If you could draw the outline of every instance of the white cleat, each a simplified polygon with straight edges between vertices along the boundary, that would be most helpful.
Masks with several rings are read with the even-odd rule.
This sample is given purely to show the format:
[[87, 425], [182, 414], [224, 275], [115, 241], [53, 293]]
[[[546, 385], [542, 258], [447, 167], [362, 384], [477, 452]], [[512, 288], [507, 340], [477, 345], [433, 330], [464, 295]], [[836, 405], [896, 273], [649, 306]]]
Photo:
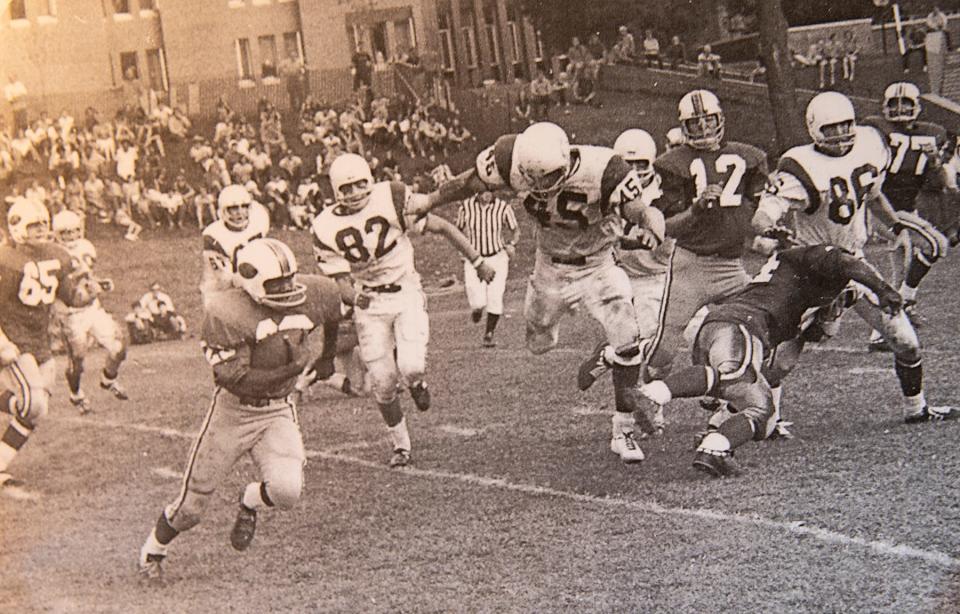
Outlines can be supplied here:
[[637, 441], [635, 431], [624, 429], [618, 434], [611, 437], [610, 446], [611, 451], [619, 455], [621, 459], [624, 463], [637, 463], [644, 460], [645, 456]]

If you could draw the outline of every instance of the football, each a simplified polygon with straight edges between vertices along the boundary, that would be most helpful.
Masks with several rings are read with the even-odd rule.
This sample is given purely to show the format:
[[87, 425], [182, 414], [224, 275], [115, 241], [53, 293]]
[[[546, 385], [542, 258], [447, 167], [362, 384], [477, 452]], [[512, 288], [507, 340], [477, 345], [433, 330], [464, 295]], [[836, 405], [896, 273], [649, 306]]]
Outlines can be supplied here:
[[287, 365], [294, 360], [295, 349], [303, 342], [304, 330], [284, 330], [270, 335], [256, 343], [252, 348], [250, 361], [252, 367], [260, 369], [270, 369]]

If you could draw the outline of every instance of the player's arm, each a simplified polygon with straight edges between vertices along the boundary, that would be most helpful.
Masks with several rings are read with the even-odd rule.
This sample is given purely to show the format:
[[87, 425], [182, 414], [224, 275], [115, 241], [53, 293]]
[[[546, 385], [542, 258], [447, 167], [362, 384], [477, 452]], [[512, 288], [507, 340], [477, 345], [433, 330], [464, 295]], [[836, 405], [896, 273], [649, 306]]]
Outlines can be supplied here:
[[422, 231], [435, 233], [442, 236], [466, 259], [474, 266], [481, 280], [490, 282], [494, 276], [494, 271], [477, 250], [472, 247], [464, 234], [451, 223], [445, 219], [436, 215], [428, 214], [423, 220]]
[[16, 361], [20, 354], [18, 346], [8, 338], [0, 327], [0, 368], [5, 367]]
[[776, 171], [769, 177], [764, 190], [760, 196], [757, 209], [752, 220], [752, 225], [755, 232], [760, 235], [766, 236], [779, 226], [781, 220], [790, 210], [801, 210], [810, 207], [812, 198], [819, 199], [819, 195], [814, 187], [806, 184], [793, 174], [782, 171]]
[[607, 211], [618, 211], [621, 217], [645, 230], [645, 240], [654, 246], [658, 245], [664, 240], [665, 230], [663, 214], [650, 203], [662, 195], [658, 184], [653, 190], [645, 189], [636, 171], [619, 156], [615, 155], [610, 159], [601, 179], [601, 200]]
[[494, 190], [510, 186], [509, 178], [516, 135], [506, 135], [501, 137], [491, 146], [481, 152], [477, 157], [474, 167], [454, 177], [429, 194], [417, 198], [407, 206], [407, 213], [421, 215], [440, 205], [464, 199], [475, 193], [486, 190]]
[[237, 396], [257, 398], [265, 390], [272, 389], [297, 376], [304, 371], [309, 361], [310, 355], [291, 345], [295, 360], [283, 366], [272, 368], [255, 368], [250, 365], [251, 349], [248, 344], [243, 343], [235, 347], [219, 347], [215, 345], [204, 344], [204, 354], [213, 370], [214, 382]]
[[892, 315], [897, 313], [902, 307], [902, 298], [898, 292], [884, 280], [874, 267], [864, 260], [842, 249], [830, 246], [821, 246], [812, 250], [809, 259], [811, 268], [820, 274], [829, 277], [840, 277], [857, 282], [868, 288], [875, 294], [882, 309]]

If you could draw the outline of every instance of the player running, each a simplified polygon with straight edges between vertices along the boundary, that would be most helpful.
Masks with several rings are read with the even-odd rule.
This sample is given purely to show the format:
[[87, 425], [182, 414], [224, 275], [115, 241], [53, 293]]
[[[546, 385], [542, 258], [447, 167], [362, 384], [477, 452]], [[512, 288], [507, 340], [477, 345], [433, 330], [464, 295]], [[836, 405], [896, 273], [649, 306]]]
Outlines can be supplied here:
[[11, 244], [0, 245], [0, 411], [8, 412], [12, 417], [0, 440], [0, 488], [21, 486], [22, 482], [12, 477], [8, 468], [47, 411], [55, 374], [49, 334], [52, 304], [58, 297], [70, 305], [75, 304], [74, 293], [83, 285], [85, 270], [62, 247], [51, 242], [49, 213], [43, 204], [23, 198], [13, 202], [7, 213], [7, 224]]
[[895, 315], [901, 307], [901, 297], [869, 264], [843, 249], [823, 245], [791, 248], [772, 256], [744, 290], [712, 307], [699, 330], [692, 349], [693, 365], [674, 372], [662, 380], [655, 380], [640, 387], [640, 392], [654, 404], [663, 405], [673, 399], [711, 395], [728, 402], [731, 415], [714, 430], [709, 431], [699, 443], [693, 463], [696, 468], [717, 477], [735, 474], [737, 470], [731, 461], [732, 451], [751, 440], [763, 440], [775, 429], [775, 409], [771, 386], [761, 369], [778, 345], [799, 335], [802, 318], [809, 309], [829, 305], [851, 281], [861, 284], [877, 297], [880, 309], [887, 315]]
[[[753, 220], [754, 227], [761, 234], [768, 232], [790, 211], [795, 211], [796, 240], [803, 245], [834, 245], [862, 257], [867, 238], [866, 209], [870, 209], [877, 221], [899, 234], [908, 222], [927, 232], [933, 228], [919, 217], [893, 212], [882, 191], [890, 155], [885, 136], [872, 127], [857, 126], [853, 105], [847, 97], [837, 92], [824, 92], [811, 99], [806, 111], [806, 122], [812, 143], [792, 148], [782, 155]], [[894, 351], [895, 369], [903, 395], [904, 417], [907, 422], [937, 421], [956, 417], [957, 411], [928, 406], [923, 389], [923, 373], [919, 339], [905, 312], [888, 313], [883, 311], [875, 294], [867, 288], [853, 283], [830, 310], [822, 310], [812, 330], [823, 331], [851, 306], [874, 330], [878, 330]], [[777, 350], [779, 356], [794, 356], [803, 338]], [[774, 388], [774, 398], [778, 414], [780, 388]]]
[[218, 197], [218, 220], [207, 226], [202, 233], [203, 246], [202, 251], [204, 265], [200, 292], [205, 296], [209, 293], [230, 288], [236, 271], [235, 257], [238, 250], [252, 240], [266, 237], [270, 228], [269, 214], [263, 206], [255, 202], [246, 188], [240, 185], [229, 185], [222, 189]]
[[[944, 183], [941, 153], [947, 141], [947, 130], [938, 124], [918, 120], [921, 110], [920, 91], [913, 83], [897, 81], [886, 88], [881, 108], [882, 117], [867, 117], [863, 123], [877, 129], [885, 136], [891, 153], [882, 190], [908, 233], [897, 236], [891, 255], [895, 280], [900, 280], [900, 291], [905, 300], [905, 310], [916, 326], [916, 315], [914, 311], [919, 284], [936, 262], [947, 254], [948, 242], [944, 235], [927, 224], [916, 223], [917, 207], [919, 197], [940, 199], [939, 193]], [[875, 330], [871, 339], [871, 349], [889, 349]]]
[[386, 424], [393, 449], [390, 467], [403, 467], [411, 462], [411, 443], [407, 425], [397, 392], [400, 381], [406, 384], [417, 408], [422, 411], [429, 409], [431, 400], [425, 379], [429, 323], [420, 277], [415, 268], [413, 247], [407, 232], [414, 230], [435, 232], [444, 236], [475, 268], [480, 279], [487, 282], [493, 279], [494, 271], [454, 225], [439, 217], [425, 214], [431, 200], [425, 195], [413, 194], [406, 185], [396, 182], [374, 182], [369, 165], [362, 156], [343, 153], [332, 162], [329, 173], [337, 204], [322, 211], [313, 222], [314, 249], [320, 270], [337, 281], [343, 302], [352, 307], [361, 360], [365, 365], [375, 401]]
[[[604, 360], [613, 367], [616, 412], [612, 419], [611, 450], [627, 463], [643, 461], [644, 455], [636, 439], [635, 407], [628, 392], [638, 380], [642, 357], [630, 283], [626, 273], [615, 264], [614, 249], [622, 231], [622, 218], [652, 231], [651, 236], [656, 244], [663, 240], [663, 222], [661, 213], [641, 201], [642, 183], [635, 170], [610, 148], [583, 145], [571, 146], [563, 128], [548, 122], [535, 123], [518, 135], [504, 135], [478, 155], [475, 167], [440, 188], [437, 198], [444, 202], [463, 198], [477, 191], [508, 188], [518, 193], [527, 212], [537, 221], [535, 267], [527, 287], [524, 310], [527, 348], [537, 355], [557, 346], [561, 316], [579, 305], [604, 327], [607, 344], [601, 349]], [[646, 421], [650, 418], [639, 412], [637, 416]]]
[[[93, 409], [81, 386], [85, 357], [92, 339], [107, 351], [107, 358], [101, 373], [100, 387], [108, 391], [118, 400], [128, 400], [128, 395], [118, 382], [119, 369], [126, 357], [127, 343], [122, 329], [102, 305], [98, 297], [99, 292], [113, 290], [113, 281], [103, 278], [88, 286], [92, 291], [87, 298], [88, 304], [72, 307], [68, 306], [61, 300], [55, 301], [53, 309], [54, 317], [58, 322], [53, 326], [62, 336], [67, 352], [69, 362], [66, 374], [71, 403], [82, 416]], [[53, 230], [56, 241], [66, 249], [71, 256], [92, 272], [98, 253], [92, 243], [83, 236], [83, 219], [76, 213], [70, 210], [64, 210], [53, 216]]]
[[333, 372], [331, 348], [336, 347], [336, 338], [326, 337], [327, 332], [335, 329], [341, 317], [339, 294], [335, 282], [318, 276], [298, 275], [297, 263], [290, 248], [276, 239], [255, 239], [235, 253], [239, 287], [213, 292], [205, 304], [202, 340], [204, 354], [213, 371], [215, 387], [211, 404], [190, 454], [180, 493], [163, 511], [140, 550], [139, 573], [148, 581], [162, 580], [162, 565], [172, 541], [181, 533], [199, 524], [206, 503], [241, 456], [251, 454], [261, 479], [247, 484], [240, 494], [239, 510], [230, 536], [232, 547], [239, 551], [247, 549], [254, 536], [258, 511], [266, 508], [289, 509], [299, 500], [303, 484], [304, 447], [297, 417], [297, 397], [319, 377]]

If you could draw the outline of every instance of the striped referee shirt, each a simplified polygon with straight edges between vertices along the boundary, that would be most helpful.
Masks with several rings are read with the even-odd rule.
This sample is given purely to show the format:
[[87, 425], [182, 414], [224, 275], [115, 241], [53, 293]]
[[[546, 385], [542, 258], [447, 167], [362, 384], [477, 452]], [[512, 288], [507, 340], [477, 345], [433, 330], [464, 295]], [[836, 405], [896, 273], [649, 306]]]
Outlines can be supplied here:
[[456, 224], [464, 233], [471, 245], [475, 249], [484, 257], [492, 256], [504, 249], [503, 232], [504, 222], [513, 231], [517, 231], [517, 221], [512, 206], [501, 198], [494, 198], [490, 204], [483, 204], [476, 194], [463, 202], [458, 211]]

